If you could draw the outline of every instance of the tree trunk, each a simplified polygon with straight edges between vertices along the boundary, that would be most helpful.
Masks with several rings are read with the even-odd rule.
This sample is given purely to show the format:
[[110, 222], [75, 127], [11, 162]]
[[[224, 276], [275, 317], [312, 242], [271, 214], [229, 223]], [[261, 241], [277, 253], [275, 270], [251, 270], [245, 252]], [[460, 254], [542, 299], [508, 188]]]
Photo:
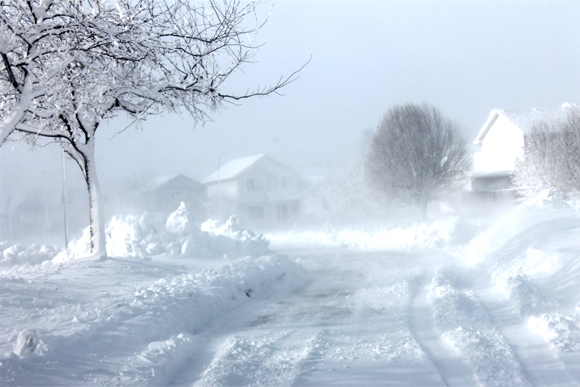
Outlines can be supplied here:
[[95, 167], [94, 148], [94, 136], [86, 143], [85, 162], [85, 183], [86, 181], [89, 197], [89, 217], [91, 256], [95, 258], [104, 258], [107, 256], [106, 249], [106, 241], [104, 217], [100, 192], [100, 188]]

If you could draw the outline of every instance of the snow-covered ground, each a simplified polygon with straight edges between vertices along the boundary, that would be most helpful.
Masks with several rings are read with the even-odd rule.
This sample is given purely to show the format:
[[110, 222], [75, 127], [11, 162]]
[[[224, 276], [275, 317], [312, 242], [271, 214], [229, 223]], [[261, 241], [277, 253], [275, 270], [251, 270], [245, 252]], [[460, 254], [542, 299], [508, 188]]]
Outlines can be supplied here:
[[[309, 386], [332, 385], [468, 386], [580, 386], [580, 215], [569, 207], [519, 206], [493, 221], [453, 217], [428, 223], [280, 232], [258, 236], [230, 224], [205, 223], [201, 232], [177, 216], [165, 223], [151, 217], [115, 219], [109, 227], [110, 258], [96, 262], [44, 247], [26, 247], [1, 244], [0, 385], [47, 385], [74, 386], [88, 384], [107, 386], [154, 385], [199, 386]], [[82, 240], [71, 245], [82, 250]]]

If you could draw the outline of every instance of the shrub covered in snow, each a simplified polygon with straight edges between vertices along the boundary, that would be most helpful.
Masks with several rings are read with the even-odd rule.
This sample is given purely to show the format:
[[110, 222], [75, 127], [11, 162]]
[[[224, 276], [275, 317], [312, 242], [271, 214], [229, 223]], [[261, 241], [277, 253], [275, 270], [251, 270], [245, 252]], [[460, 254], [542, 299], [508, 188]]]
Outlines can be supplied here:
[[[106, 227], [107, 240], [106, 244], [108, 256], [145, 258], [154, 255], [182, 255], [192, 257], [218, 258], [225, 256], [261, 256], [269, 253], [269, 243], [261, 234], [257, 235], [240, 227], [239, 221], [235, 216], [222, 223], [211, 219], [196, 228], [193, 212], [186, 204], [181, 203], [180, 207], [166, 219], [160, 214], [145, 213], [141, 215], [114, 216]], [[89, 234], [87, 228], [80, 239], [71, 241], [69, 245], [69, 257], [80, 257], [90, 255]], [[61, 261], [65, 260], [66, 256], [63, 251], [56, 259]]]

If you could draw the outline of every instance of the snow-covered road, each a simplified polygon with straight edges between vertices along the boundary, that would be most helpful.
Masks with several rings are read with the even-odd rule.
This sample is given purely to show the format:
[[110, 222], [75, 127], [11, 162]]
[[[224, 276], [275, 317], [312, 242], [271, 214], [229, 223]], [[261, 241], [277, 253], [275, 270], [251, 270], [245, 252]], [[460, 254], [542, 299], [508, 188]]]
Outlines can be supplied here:
[[[222, 259], [207, 260], [165, 256], [147, 258], [111, 258], [97, 262], [78, 260], [6, 267], [1, 271], [0, 385], [72, 385], [91, 384], [107, 386], [148, 385], [203, 386], [319, 386], [323, 385], [412, 386], [580, 386], [580, 221], [576, 215], [528, 215], [516, 213], [491, 227], [478, 231], [468, 244], [431, 242], [449, 232], [424, 232], [426, 225], [412, 226], [416, 245], [400, 242], [409, 232], [399, 229], [389, 233], [363, 239], [363, 231], [350, 240], [333, 235], [320, 244], [286, 233], [284, 237], [301, 243], [274, 243], [275, 253], [260, 258]], [[376, 243], [385, 236], [390, 249]]]
[[580, 357], [570, 354], [563, 358], [512, 312], [509, 301], [501, 305], [494, 296], [486, 303], [482, 297], [489, 297], [490, 291], [472, 270], [459, 270], [451, 257], [432, 254], [342, 252], [326, 250], [284, 252], [307, 269], [303, 286], [287, 297], [248, 307], [244, 314], [248, 319], [241, 324], [228, 322], [220, 333], [207, 338], [204, 356], [197, 359], [199, 364], [190, 371], [185, 370], [174, 381], [175, 385], [213, 386], [220, 385], [292, 385], [309, 386], [332, 385], [471, 386], [481, 385], [520, 386], [578, 386], [580, 381], [577, 371]]

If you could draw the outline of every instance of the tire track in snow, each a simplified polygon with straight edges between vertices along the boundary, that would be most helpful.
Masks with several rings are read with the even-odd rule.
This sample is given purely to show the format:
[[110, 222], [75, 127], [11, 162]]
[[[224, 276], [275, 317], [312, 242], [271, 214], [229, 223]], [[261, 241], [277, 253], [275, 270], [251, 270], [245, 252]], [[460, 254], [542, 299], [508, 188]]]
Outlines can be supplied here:
[[209, 365], [193, 385], [197, 387], [234, 385], [239, 386], [261, 386], [266, 385], [279, 386], [292, 385], [310, 359], [320, 348], [319, 343], [319, 331], [315, 333], [291, 330], [280, 332], [264, 332], [260, 335], [252, 334], [235, 334], [228, 336], [217, 352]]
[[470, 368], [463, 362], [461, 358], [447, 348], [441, 341], [440, 333], [435, 327], [435, 322], [432, 309], [428, 299], [428, 285], [421, 276], [415, 282], [415, 294], [409, 306], [409, 326], [414, 338], [438, 371], [442, 381], [447, 387], [451, 387], [456, 386], [460, 387], [476, 385], [476, 381]]

